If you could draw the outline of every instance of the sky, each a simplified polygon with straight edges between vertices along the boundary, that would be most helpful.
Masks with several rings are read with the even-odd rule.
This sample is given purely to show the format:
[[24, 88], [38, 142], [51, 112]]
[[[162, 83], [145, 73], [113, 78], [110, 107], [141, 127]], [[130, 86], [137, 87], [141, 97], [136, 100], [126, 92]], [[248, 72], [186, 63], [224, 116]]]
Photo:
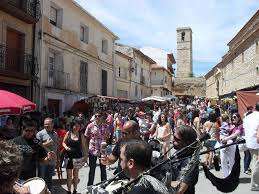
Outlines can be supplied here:
[[204, 75], [214, 66], [221, 61], [222, 56], [228, 52], [228, 43], [258, 10], [259, 6], [259, 0], [170, 0], [74, 0], [77, 2], [91, 14], [95, 17], [119, 37], [118, 42], [134, 47], [139, 48], [148, 46], [165, 50], [173, 53], [176, 59], [176, 27], [191, 27], [193, 32], [193, 71], [196, 76]]

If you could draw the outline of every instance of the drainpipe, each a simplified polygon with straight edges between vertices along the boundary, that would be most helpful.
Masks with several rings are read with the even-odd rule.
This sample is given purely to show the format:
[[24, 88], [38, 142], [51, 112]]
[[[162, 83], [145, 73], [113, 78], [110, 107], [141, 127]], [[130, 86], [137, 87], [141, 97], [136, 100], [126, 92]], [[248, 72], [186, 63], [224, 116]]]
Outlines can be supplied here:
[[116, 64], [115, 57], [115, 39], [113, 42], [112, 57], [113, 69], [112, 67], [113, 71], [112, 72], [113, 76], [112, 80], [113, 84], [112, 96], [115, 97], [115, 93], [117, 98], [117, 91], [114, 90], [117, 90], [117, 82], [115, 81], [116, 77], [115, 70], [116, 72], [115, 67], [115, 62]]
[[39, 53], [40, 57], [39, 68], [39, 111], [42, 107], [42, 87], [41, 80], [42, 82], [41, 73], [41, 69], [43, 58], [42, 54], [43, 52], [43, 29], [44, 31], [43, 27], [43, 23], [44, 11], [43, 13], [44, 7], [44, 0], [41, 0], [41, 19], [40, 17], [41, 23], [41, 27], [40, 31], [41, 33], [40, 38], [41, 36], [40, 46]]
[[[35, 56], [35, 47], [36, 31], [36, 24], [34, 23], [32, 27], [33, 34], [32, 39], [32, 57], [33, 65], [32, 63], [33, 67], [31, 68], [31, 75], [33, 74], [35, 70], [33, 68], [35, 68], [34, 60]], [[31, 99], [34, 103], [34, 82], [32, 78], [31, 81]], [[36, 5], [34, 9], [34, 10], [36, 14]], [[35, 16], [36, 18], [36, 15]]]

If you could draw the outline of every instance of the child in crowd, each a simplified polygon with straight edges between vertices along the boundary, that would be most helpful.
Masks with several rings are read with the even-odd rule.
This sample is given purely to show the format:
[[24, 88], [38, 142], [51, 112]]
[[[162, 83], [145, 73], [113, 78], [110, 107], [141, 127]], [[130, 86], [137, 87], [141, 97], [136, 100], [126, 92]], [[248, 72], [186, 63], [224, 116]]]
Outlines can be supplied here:
[[222, 115], [222, 123], [220, 129], [220, 140], [224, 139], [224, 138], [229, 136], [230, 134], [230, 127], [231, 129], [229, 122], [229, 116], [227, 114], [223, 114], [225, 115]]

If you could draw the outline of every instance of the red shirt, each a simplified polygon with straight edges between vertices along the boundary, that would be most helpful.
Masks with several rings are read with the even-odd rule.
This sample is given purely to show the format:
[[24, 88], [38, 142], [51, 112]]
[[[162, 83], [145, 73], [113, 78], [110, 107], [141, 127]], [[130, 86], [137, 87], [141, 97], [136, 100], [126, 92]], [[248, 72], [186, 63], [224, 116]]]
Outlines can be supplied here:
[[67, 132], [64, 128], [58, 128], [57, 131], [56, 131], [59, 138], [59, 146], [61, 152], [63, 150], [63, 146], [62, 143], [65, 136]]

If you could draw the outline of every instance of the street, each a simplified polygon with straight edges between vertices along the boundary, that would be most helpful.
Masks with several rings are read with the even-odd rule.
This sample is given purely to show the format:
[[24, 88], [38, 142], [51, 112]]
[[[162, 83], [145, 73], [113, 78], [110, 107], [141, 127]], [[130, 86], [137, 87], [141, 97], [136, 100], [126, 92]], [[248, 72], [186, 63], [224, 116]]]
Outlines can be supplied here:
[[[208, 194], [208, 192], [215, 194], [220, 194], [223, 192], [218, 191], [205, 176], [203, 172], [202, 167], [200, 167], [199, 181], [196, 185], [196, 194]], [[259, 193], [259, 192], [254, 191], [250, 191], [250, 180], [251, 176], [243, 173], [243, 155], [241, 152], [241, 166], [240, 183], [236, 190], [231, 194], [255, 194]], [[66, 194], [66, 172], [63, 172], [63, 179], [59, 181], [57, 175], [55, 176], [53, 181], [55, 185], [53, 193], [62, 194]], [[88, 179], [89, 167], [84, 167], [80, 170], [79, 174], [80, 180], [77, 191], [80, 193], [86, 188]], [[100, 169], [98, 165], [96, 169], [96, 174], [95, 183], [100, 182]], [[107, 170], [108, 179], [114, 175], [112, 174], [114, 170]], [[220, 177], [222, 172], [217, 172], [214, 170], [212, 170], [213, 174], [218, 175], [216, 176]], [[111, 168], [116, 167], [117, 163], [111, 166]], [[66, 169], [61, 169], [64, 170]]]

